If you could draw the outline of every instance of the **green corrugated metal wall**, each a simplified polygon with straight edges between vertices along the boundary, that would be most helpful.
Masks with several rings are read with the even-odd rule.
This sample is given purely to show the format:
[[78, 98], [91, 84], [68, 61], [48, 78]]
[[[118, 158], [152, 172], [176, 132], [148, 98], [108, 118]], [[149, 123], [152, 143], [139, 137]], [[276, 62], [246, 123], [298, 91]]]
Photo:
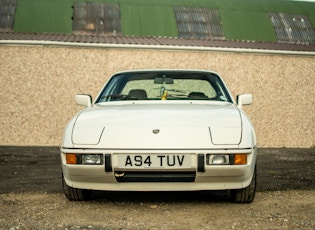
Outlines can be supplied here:
[[[173, 6], [180, 6], [201, 7], [214, 8], [219, 10], [225, 36], [228, 39], [243, 40], [266, 41], [276, 41], [276, 36], [268, 16], [267, 12], [281, 12], [291, 14], [298, 14], [307, 16], [315, 28], [315, 3], [278, 0], [154, 0], [90, 0], [101, 2], [115, 2], [120, 4], [121, 14], [121, 26], [123, 35], [146, 36], [159, 36], [176, 37], [178, 33]], [[31, 32], [68, 33], [72, 33], [72, 20], [73, 10], [71, 7], [76, 0], [19, 0], [17, 8], [14, 27], [14, 31], [19, 32]]]
[[122, 25], [122, 33], [125, 35], [148, 36], [160, 36], [177, 37], [177, 30], [175, 17], [173, 9], [171, 7], [163, 6], [144, 5], [140, 5], [132, 4], [134, 5], [124, 4], [119, 5], [121, 9]]
[[244, 40], [265, 41], [275, 42], [277, 39], [272, 25], [267, 14], [263, 12], [255, 12], [255, 11], [244, 13], [244, 11], [222, 9], [220, 12], [222, 22], [225, 36], [228, 39]]
[[18, 0], [14, 26], [14, 31], [19, 32], [33, 32], [66, 33], [71, 33], [72, 29], [72, 23], [71, 19], [73, 10], [71, 7], [73, 3], [72, 1], [60, 0]]

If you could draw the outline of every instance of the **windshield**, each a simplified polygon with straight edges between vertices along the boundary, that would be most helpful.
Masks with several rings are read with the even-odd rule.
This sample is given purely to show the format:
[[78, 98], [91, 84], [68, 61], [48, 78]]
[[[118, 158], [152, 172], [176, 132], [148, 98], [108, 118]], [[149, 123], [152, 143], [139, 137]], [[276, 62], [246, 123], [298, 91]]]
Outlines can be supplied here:
[[231, 98], [219, 76], [213, 73], [197, 72], [175, 72], [177, 71], [163, 72], [159, 71], [155, 72], [134, 72], [117, 74], [112, 77], [107, 84], [96, 101], [96, 103], [110, 101], [133, 100], [208, 100], [232, 102]]

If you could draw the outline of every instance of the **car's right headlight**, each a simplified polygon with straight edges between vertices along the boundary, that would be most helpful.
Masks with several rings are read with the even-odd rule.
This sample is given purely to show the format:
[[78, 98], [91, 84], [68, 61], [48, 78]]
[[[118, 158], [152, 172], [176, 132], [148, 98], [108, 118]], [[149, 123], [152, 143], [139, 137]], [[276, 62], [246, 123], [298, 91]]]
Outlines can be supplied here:
[[66, 163], [69, 164], [74, 164], [91, 165], [102, 165], [103, 163], [103, 155], [101, 154], [83, 154], [67, 153], [66, 156]]

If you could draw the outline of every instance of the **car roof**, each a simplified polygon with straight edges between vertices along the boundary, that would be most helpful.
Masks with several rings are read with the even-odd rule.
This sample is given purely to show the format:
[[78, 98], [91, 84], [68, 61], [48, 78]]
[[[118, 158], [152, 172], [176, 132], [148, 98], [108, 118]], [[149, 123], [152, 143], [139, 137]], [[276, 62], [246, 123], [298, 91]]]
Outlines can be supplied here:
[[137, 70], [129, 70], [116, 72], [114, 75], [130, 73], [146, 73], [153, 72], [151, 73], [164, 72], [177, 72], [194, 73], [192, 72], [207, 73], [214, 74], [220, 76], [217, 72], [208, 70], [189, 69], [188, 69], [141, 69]]

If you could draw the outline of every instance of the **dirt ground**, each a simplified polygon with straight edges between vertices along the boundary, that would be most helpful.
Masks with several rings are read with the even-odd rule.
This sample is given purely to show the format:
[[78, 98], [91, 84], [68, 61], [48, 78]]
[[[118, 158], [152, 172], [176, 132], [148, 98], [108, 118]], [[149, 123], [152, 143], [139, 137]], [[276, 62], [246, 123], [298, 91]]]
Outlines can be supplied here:
[[229, 201], [229, 193], [224, 191], [170, 192], [95, 192], [92, 200], [83, 202], [71, 202], [66, 199], [62, 190], [60, 160], [58, 147], [22, 147], [0, 146], [0, 229], [8, 229], [12, 230], [21, 229], [315, 229], [315, 148], [305, 149], [270, 148], [260, 148], [258, 158], [258, 185], [255, 201], [251, 204], [236, 204]]

